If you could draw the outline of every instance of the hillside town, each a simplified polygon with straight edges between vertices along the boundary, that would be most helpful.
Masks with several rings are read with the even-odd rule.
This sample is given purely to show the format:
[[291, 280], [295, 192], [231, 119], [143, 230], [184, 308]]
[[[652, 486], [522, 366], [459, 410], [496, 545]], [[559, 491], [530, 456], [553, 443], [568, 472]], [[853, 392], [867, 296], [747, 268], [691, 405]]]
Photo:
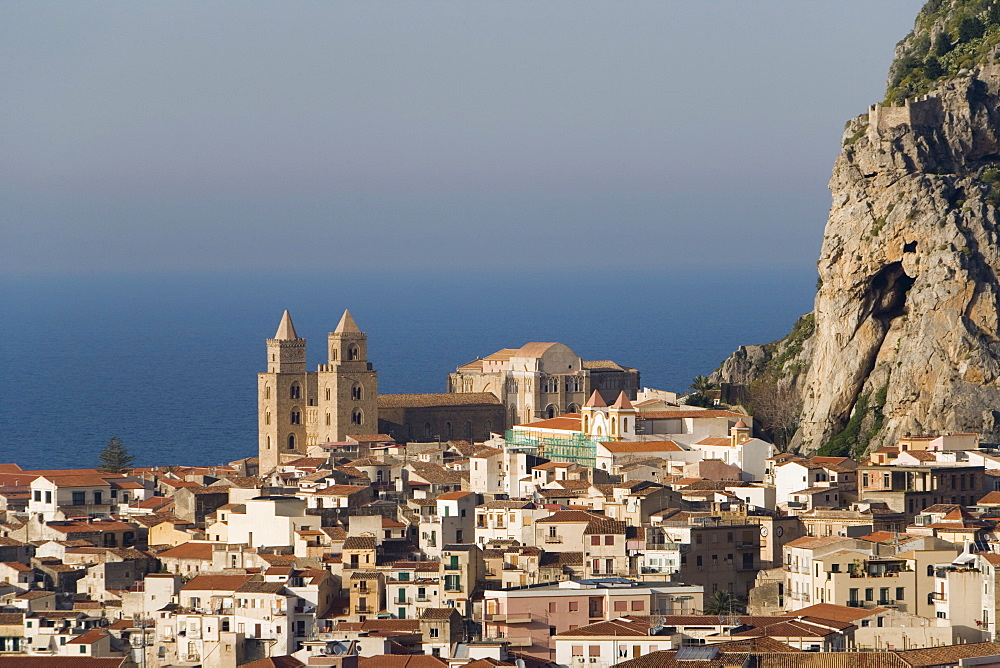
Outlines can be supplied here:
[[258, 445], [254, 456], [220, 465], [24, 470], [15, 462], [0, 464], [0, 665], [408, 668], [656, 668], [916, 668], [1000, 665], [1000, 450], [971, 433], [910, 435], [856, 459], [785, 452], [756, 433], [752, 416], [730, 406], [690, 406], [675, 392], [642, 387], [639, 370], [608, 360], [583, 360], [564, 344], [534, 342], [484, 355], [448, 373], [446, 393], [381, 394], [365, 334], [346, 310], [325, 344], [326, 363], [307, 371], [305, 345], [286, 310], [266, 348], [266, 370], [258, 374]]

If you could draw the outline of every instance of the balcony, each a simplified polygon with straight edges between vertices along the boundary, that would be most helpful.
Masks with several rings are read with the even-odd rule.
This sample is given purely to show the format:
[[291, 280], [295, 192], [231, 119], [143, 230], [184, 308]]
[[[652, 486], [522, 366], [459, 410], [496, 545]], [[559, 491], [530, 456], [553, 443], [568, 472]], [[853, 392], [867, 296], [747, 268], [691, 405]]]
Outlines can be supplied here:
[[735, 543], [736, 549], [740, 550], [744, 550], [757, 549], [757, 545], [756, 545], [751, 541], [740, 541]]
[[369, 606], [361, 606], [359, 605], [354, 607], [355, 613], [360, 614], [372, 614], [374, 610]]
[[562, 538], [558, 536], [546, 536], [543, 541], [547, 544], [555, 544], [562, 543]]
[[462, 566], [459, 564], [445, 564], [443, 568], [446, 571], [458, 571], [462, 569]]
[[500, 636], [498, 637], [485, 637], [481, 640], [488, 642], [499, 642], [506, 643], [513, 647], [529, 647], [534, 644], [531, 637], [512, 637]]
[[943, 592], [932, 592], [929, 597], [931, 600], [939, 602], [947, 602], [947, 595]]
[[533, 621], [533, 616], [529, 613], [524, 613], [494, 613], [484, 615], [485, 622], [486, 621], [497, 623], [516, 624], [525, 623], [529, 623]]
[[864, 608], [864, 602], [857, 600], [848, 600], [846, 604], [849, 607], [860, 608]]

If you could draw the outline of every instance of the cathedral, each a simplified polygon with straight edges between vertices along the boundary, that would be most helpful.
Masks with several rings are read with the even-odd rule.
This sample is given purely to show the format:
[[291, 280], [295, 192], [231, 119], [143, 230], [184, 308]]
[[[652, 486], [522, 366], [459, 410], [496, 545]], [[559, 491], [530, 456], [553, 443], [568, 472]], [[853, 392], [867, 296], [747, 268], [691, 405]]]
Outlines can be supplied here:
[[343, 441], [348, 434], [371, 434], [377, 431], [378, 412], [377, 407], [378, 388], [377, 373], [367, 361], [367, 335], [360, 331], [349, 311], [345, 310], [335, 330], [328, 335], [327, 351], [329, 360], [312, 372], [306, 370], [306, 340], [297, 336], [290, 314], [285, 310], [274, 338], [267, 339], [267, 371], [258, 374], [259, 459], [261, 472], [271, 471], [284, 460], [305, 456], [309, 445]]
[[410, 394], [378, 394], [378, 374], [367, 359], [367, 338], [346, 309], [335, 330], [327, 336], [327, 363], [319, 364], [316, 371], [306, 371], [306, 340], [298, 336], [288, 310], [283, 314], [275, 336], [266, 341], [267, 371], [258, 374], [259, 467], [262, 473], [272, 471], [283, 462], [317, 453], [319, 445], [344, 442], [348, 438], [405, 441], [430, 441], [460, 439], [471, 441], [486, 441], [492, 432], [504, 430], [504, 410], [500, 399], [491, 392]]

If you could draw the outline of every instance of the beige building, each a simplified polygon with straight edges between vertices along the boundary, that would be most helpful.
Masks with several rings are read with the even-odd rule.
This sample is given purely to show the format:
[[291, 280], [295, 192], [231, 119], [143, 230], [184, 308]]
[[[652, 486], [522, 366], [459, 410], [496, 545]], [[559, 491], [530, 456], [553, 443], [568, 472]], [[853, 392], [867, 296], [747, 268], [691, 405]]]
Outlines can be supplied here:
[[454, 393], [491, 393], [500, 398], [506, 409], [506, 427], [545, 418], [551, 418], [567, 413], [578, 413], [594, 390], [599, 391], [605, 402], [613, 402], [622, 391], [631, 399], [636, 399], [640, 379], [638, 370], [608, 361], [585, 361], [566, 345], [552, 342], [533, 342], [516, 349], [505, 349], [463, 365], [448, 376], [448, 391]]

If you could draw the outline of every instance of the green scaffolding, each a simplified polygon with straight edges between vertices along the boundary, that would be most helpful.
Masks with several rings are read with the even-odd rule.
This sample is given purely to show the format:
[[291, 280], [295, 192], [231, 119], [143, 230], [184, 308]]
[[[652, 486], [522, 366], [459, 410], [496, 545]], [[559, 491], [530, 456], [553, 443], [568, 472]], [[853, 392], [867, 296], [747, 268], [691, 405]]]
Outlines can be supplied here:
[[505, 439], [508, 447], [536, 447], [538, 455], [555, 462], [564, 462], [575, 463], [592, 468], [596, 467], [596, 446], [598, 441], [589, 437], [579, 434], [568, 436], [540, 435], [524, 431], [506, 430]]

